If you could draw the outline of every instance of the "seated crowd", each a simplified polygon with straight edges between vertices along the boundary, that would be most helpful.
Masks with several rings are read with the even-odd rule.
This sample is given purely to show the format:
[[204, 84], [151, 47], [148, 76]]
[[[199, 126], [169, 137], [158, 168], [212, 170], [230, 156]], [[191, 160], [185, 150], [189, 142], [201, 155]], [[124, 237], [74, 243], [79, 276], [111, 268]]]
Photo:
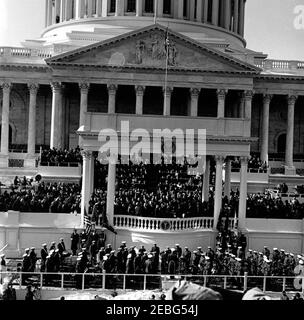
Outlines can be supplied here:
[[81, 163], [82, 161], [82, 157], [80, 151], [81, 151], [79, 147], [74, 148], [76, 149], [65, 150], [67, 149], [56, 149], [56, 148], [44, 150], [42, 151], [41, 156], [40, 163], [43, 165], [58, 165], [70, 163]]
[[[264, 162], [256, 155], [251, 155], [249, 160], [248, 163], [248, 169], [253, 170], [267, 170], [268, 166], [266, 162]], [[233, 169], [238, 169], [241, 167], [241, 163], [239, 158], [235, 158], [232, 162], [231, 164]]]
[[[21, 186], [14, 184], [11, 192], [5, 191], [0, 195], [0, 211], [6, 211], [11, 210], [25, 212], [41, 212], [64, 213], [80, 213], [81, 191], [81, 187], [76, 184], [52, 183], [34, 183], [30, 181], [31, 185], [29, 187], [25, 187], [21, 181]], [[21, 180], [25, 183], [25, 179]]]
[[[231, 231], [220, 232], [216, 238], [217, 244], [215, 249], [209, 247], [204, 251], [202, 246], [191, 252], [188, 247], [183, 248], [178, 244], [161, 250], [156, 243], [149, 249], [142, 245], [138, 248], [134, 246], [128, 247], [124, 240], [116, 251], [110, 244], [105, 245], [105, 233], [100, 234], [94, 231], [88, 234], [83, 232], [79, 235], [75, 229], [71, 237], [71, 252], [67, 252], [63, 239], [56, 245], [53, 241], [48, 251], [47, 244], [42, 244], [40, 268], [40, 272], [63, 272], [65, 258], [74, 255], [76, 263], [69, 272], [86, 273], [92, 273], [145, 274], [163, 274], [215, 275], [242, 276], [246, 273], [250, 276], [295, 276], [295, 266], [303, 265], [304, 258], [302, 254], [295, 255], [282, 249], [273, 248], [272, 252], [266, 245], [259, 253], [250, 249], [246, 251], [247, 241], [243, 234], [238, 234]], [[27, 248], [23, 256], [22, 272], [32, 272], [36, 270], [37, 255], [34, 248]]]

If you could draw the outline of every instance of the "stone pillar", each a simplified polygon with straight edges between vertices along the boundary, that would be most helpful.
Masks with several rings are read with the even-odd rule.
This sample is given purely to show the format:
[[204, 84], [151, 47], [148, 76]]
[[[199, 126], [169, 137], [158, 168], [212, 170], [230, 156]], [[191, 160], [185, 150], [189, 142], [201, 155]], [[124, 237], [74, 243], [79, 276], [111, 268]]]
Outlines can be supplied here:
[[203, 2], [202, 4], [203, 0], [197, 0], [196, 20], [199, 22], [202, 22], [202, 17], [203, 19], [202, 15], [203, 7], [202, 8]]
[[1, 133], [1, 152], [0, 163], [0, 167], [8, 167], [9, 144], [9, 120], [10, 98], [10, 94], [12, 86], [12, 84], [8, 82], [4, 83], [2, 83], [1, 87], [3, 92], [2, 109]]
[[233, 0], [225, 0], [225, 29], [230, 30], [231, 16], [231, 1]]
[[65, 10], [66, 0], [61, 0], [60, 5], [60, 22], [66, 21], [65, 20]]
[[160, 18], [163, 17], [163, 9], [164, 3], [163, 5], [163, 0], [154, 0], [157, 1], [157, 12], [156, 16]]
[[239, 117], [242, 119], [246, 118], [245, 117], [245, 98], [243, 94], [240, 97], [239, 113]]
[[109, 85], [108, 86], [108, 112], [109, 114], [113, 114], [115, 113], [116, 103], [116, 99], [117, 85], [111, 84]]
[[52, 0], [48, 0], [47, 5], [48, 3], [48, 10], [47, 14], [48, 12], [47, 19], [47, 26], [50, 26], [52, 23]]
[[27, 158], [25, 161], [25, 167], [35, 167], [35, 156], [36, 134], [36, 106], [37, 94], [39, 87], [39, 85], [35, 83], [30, 83], [32, 84], [28, 84], [29, 94], [30, 92], [29, 111], [28, 133], [27, 154]]
[[203, 22], [206, 23], [208, 22], [208, 0], [204, 0], [204, 11]]
[[190, 89], [191, 101], [191, 105], [190, 116], [193, 117], [197, 117], [198, 115], [198, 100], [200, 92], [200, 89], [196, 88], [192, 88]]
[[244, 92], [245, 106], [245, 107], [244, 111], [245, 119], [251, 119], [252, 109], [252, 101], [254, 93], [253, 91], [249, 90]]
[[108, 15], [108, 0], [102, 0], [102, 17], [107, 17]]
[[245, 8], [245, 0], [240, 0], [240, 4], [239, 21], [239, 32], [241, 36], [244, 36], [244, 24]]
[[59, 148], [61, 144], [61, 122], [59, 118], [61, 113], [60, 111], [62, 108], [62, 87], [61, 83], [57, 82], [52, 82], [54, 83], [51, 83], [53, 95], [52, 100], [52, 104], [51, 125], [50, 147], [51, 148]]
[[206, 157], [206, 162], [205, 171], [203, 179], [203, 183], [202, 198], [202, 202], [206, 201], [207, 203], [209, 200], [209, 189], [210, 171], [210, 159], [207, 159]]
[[116, 0], [116, 7], [115, 16], [123, 16], [124, 14], [124, 0]]
[[116, 170], [116, 164], [110, 160], [109, 161], [108, 168], [108, 172], [107, 191], [107, 207], [106, 209], [107, 217], [109, 225], [113, 226], [114, 209], [115, 193]]
[[213, 0], [212, 3], [212, 24], [217, 26], [218, 25], [219, 11], [219, 0]]
[[[88, 104], [88, 96], [90, 84], [88, 83], [82, 82], [84, 83], [79, 83], [80, 93], [80, 111], [79, 124], [79, 128], [85, 125], [85, 113], [87, 112]], [[80, 144], [81, 138], [79, 135], [79, 146]]]
[[263, 96], [263, 109], [262, 124], [262, 128], [261, 147], [261, 160], [268, 163], [268, 154], [269, 134], [269, 110], [272, 97], [272, 95], [266, 94], [264, 95]]
[[92, 1], [94, 0], [88, 0], [87, 13], [87, 17], [92, 17], [93, 5]]
[[295, 104], [298, 96], [290, 95], [288, 97], [288, 111], [287, 126], [286, 143], [285, 164], [285, 174], [288, 175], [294, 175], [295, 173], [295, 168], [293, 162], [293, 157], [294, 135], [294, 118]]
[[72, 2], [68, 0], [66, 0], [65, 5], [65, 21], [69, 21], [71, 19], [72, 15]]
[[102, 13], [102, 0], [97, 0], [96, 3], [96, 15], [97, 17], [101, 17]]
[[92, 155], [89, 160], [90, 161], [89, 166], [89, 173], [90, 181], [89, 181], [90, 183], [89, 188], [90, 186], [89, 192], [90, 190], [90, 197], [91, 195], [94, 191], [94, 179], [95, 163], [95, 156], [93, 152], [92, 151]]
[[182, 0], [174, 0], [178, 2], [177, 18], [178, 19], [183, 19], [183, 7], [184, 1]]
[[219, 89], [218, 91], [217, 89], [218, 106], [217, 118], [224, 118], [225, 116], [225, 101], [226, 95], [228, 91], [223, 89]]
[[238, 225], [241, 231], [244, 231], [246, 226], [246, 220], [247, 200], [247, 181], [248, 161], [248, 157], [241, 157], [240, 160], [241, 160], [240, 181], [240, 189], [239, 206], [238, 221]]
[[173, 88], [171, 87], [165, 87], [167, 88], [163, 88], [164, 98], [164, 104], [163, 115], [165, 116], [169, 116], [171, 111], [171, 97], [173, 90]]
[[238, 32], [238, 28], [239, 14], [239, 0], [234, 0], [234, 23], [233, 30], [236, 34]]
[[216, 178], [215, 185], [214, 204], [214, 222], [213, 227], [216, 229], [222, 207], [222, 176], [224, 157], [222, 156], [217, 156], [215, 157], [216, 163]]
[[90, 176], [91, 171], [91, 167], [92, 161], [91, 163], [92, 156], [92, 152], [90, 151], [82, 151], [83, 162], [82, 167], [82, 180], [81, 201], [81, 216], [82, 228], [84, 225], [84, 218], [85, 214], [88, 214], [88, 210], [90, 197], [91, 196], [90, 192], [91, 188], [91, 181], [94, 177]]
[[54, 13], [53, 20], [53, 24], [57, 23], [56, 22], [56, 17], [57, 15], [60, 16], [60, 0], [55, 0]]
[[136, 86], [135, 85], [136, 97], [136, 114], [138, 115], [142, 115], [143, 113], [143, 96], [144, 98], [145, 87], [140, 85]]
[[224, 192], [224, 196], [227, 196], [229, 198], [231, 190], [231, 159], [228, 158], [226, 161], [225, 174], [225, 179]]
[[136, 15], [137, 17], [142, 16], [143, 12], [143, 1], [141, 0], [136, 0]]

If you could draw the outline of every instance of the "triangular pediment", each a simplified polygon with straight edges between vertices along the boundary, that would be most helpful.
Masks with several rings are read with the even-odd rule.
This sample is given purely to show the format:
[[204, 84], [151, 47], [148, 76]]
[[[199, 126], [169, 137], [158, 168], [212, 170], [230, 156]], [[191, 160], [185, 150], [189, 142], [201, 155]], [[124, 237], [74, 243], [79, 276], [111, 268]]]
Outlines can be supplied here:
[[219, 51], [210, 48], [185, 36], [175, 32], [158, 24], [157, 24], [100, 42], [53, 57], [46, 60], [47, 64], [51, 66], [62, 65], [84, 66], [107, 67], [149, 68], [164, 69], [167, 67], [170, 69], [175, 69], [216, 72], [241, 72], [250, 73], [261, 71], [254, 66], [243, 62]]

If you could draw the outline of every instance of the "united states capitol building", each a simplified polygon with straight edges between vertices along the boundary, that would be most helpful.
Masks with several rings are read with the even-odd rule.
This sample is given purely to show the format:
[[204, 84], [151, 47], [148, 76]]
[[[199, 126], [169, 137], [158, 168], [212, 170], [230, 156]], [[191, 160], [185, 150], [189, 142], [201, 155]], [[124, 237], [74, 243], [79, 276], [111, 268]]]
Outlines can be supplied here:
[[[303, 220], [246, 219], [246, 199], [249, 192], [262, 192], [283, 182], [291, 186], [303, 184], [304, 162], [304, 115], [302, 108], [304, 101], [304, 61], [267, 60], [267, 52], [257, 52], [247, 48], [244, 33], [246, 0], [136, 0], [46, 0], [45, 14], [45, 27], [38, 39], [24, 41], [21, 47], [0, 47], [0, 75], [1, 131], [0, 176], [2, 182], [11, 180], [16, 176], [34, 177], [38, 174], [50, 181], [77, 181], [81, 183], [81, 214], [27, 213], [12, 211], [0, 213], [0, 248], [6, 246], [7, 257], [19, 257], [27, 246], [41, 247], [41, 243], [64, 237], [68, 247], [73, 228], [83, 228], [84, 217], [94, 186], [94, 162], [100, 147], [98, 136], [101, 129], [110, 128], [119, 132], [121, 121], [129, 121], [131, 129], [144, 128], [150, 132], [154, 129], [206, 129], [206, 159], [202, 200], [208, 200], [210, 162], [215, 163], [214, 196], [214, 217], [202, 217], [177, 219], [114, 215], [115, 179], [115, 164], [108, 165], [107, 193], [107, 216], [117, 235], [107, 231], [107, 240], [115, 246], [124, 240], [135, 245], [157, 243], [162, 247], [178, 242], [191, 248], [215, 245], [216, 227], [222, 207], [222, 194], [228, 195], [231, 188], [239, 188], [238, 227], [246, 234], [249, 247], [257, 249], [266, 243], [271, 246], [284, 246], [289, 250], [303, 252]], [[82, 149], [83, 163], [76, 167], [58, 167], [43, 165], [39, 162], [40, 148], [72, 149], [79, 145]], [[253, 152], [269, 165], [267, 170], [252, 172], [248, 167], [248, 159]], [[240, 170], [232, 170], [231, 162], [237, 156], [240, 160]], [[166, 38], [170, 43], [166, 58]]]

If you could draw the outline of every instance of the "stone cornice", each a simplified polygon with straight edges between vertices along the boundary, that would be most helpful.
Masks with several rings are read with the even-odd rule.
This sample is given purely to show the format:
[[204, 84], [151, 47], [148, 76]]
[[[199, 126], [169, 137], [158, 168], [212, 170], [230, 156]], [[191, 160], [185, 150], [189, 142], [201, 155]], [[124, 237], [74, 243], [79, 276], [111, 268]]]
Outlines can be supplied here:
[[1, 64], [0, 62], [0, 70], [11, 71], [30, 71], [37, 70], [45, 72], [50, 72], [54, 71], [50, 67], [46, 65], [28, 64]]

